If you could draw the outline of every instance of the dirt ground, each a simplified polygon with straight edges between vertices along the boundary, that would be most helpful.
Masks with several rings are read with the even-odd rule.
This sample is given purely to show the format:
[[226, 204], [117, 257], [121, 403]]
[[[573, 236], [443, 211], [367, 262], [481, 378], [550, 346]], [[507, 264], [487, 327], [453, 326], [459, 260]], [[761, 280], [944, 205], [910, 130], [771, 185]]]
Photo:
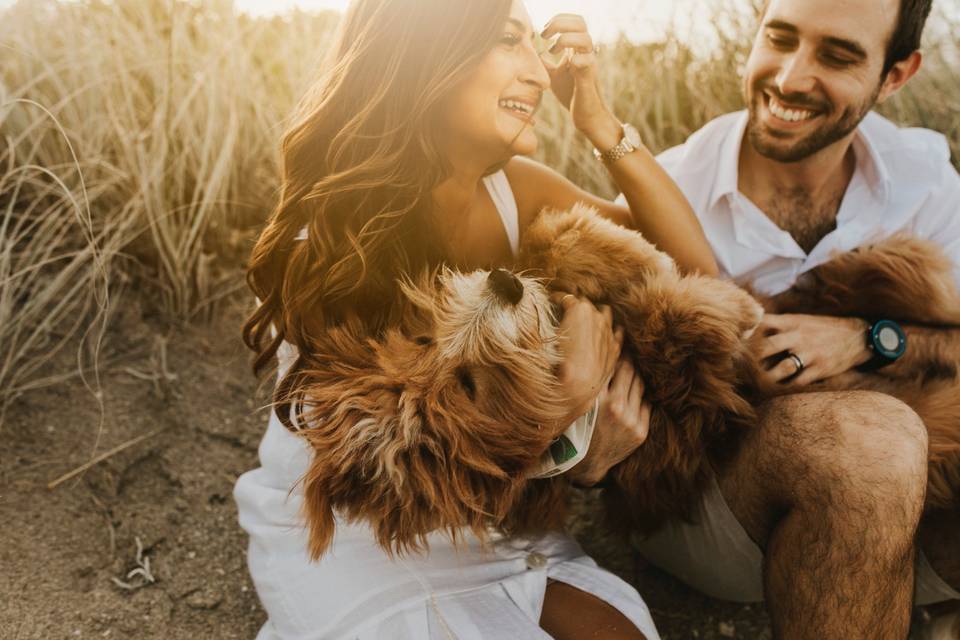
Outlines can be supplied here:
[[[97, 455], [142, 435], [155, 434], [50, 491], [47, 483], [90, 460], [97, 439], [99, 411], [92, 394], [78, 381], [23, 397], [9, 410], [0, 443], [0, 639], [116, 638], [159, 639], [253, 638], [264, 618], [245, 566], [246, 537], [237, 524], [231, 489], [239, 473], [256, 466], [256, 449], [267, 419], [264, 390], [248, 371], [248, 356], [237, 337], [243, 313], [239, 304], [220, 311], [211, 326], [162, 332], [133, 307], [120, 316], [106, 352], [102, 377], [105, 419], [96, 449]], [[604, 565], [635, 585], [649, 604], [663, 638], [771, 638], [768, 619], [762, 605], [749, 606], [719, 602], [700, 595], [639, 560], [623, 542], [604, 533], [588, 504], [581, 506], [573, 527], [587, 550]]]

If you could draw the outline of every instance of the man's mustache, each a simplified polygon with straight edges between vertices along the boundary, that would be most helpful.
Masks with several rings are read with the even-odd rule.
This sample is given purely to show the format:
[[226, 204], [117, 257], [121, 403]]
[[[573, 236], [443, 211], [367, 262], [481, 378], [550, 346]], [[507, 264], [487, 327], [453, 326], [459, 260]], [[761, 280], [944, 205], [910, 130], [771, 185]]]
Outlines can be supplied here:
[[773, 96], [780, 102], [791, 106], [809, 109], [815, 111], [826, 112], [831, 110], [832, 106], [829, 102], [815, 98], [807, 94], [801, 93], [795, 93], [787, 94], [781, 93], [776, 86], [765, 81], [760, 81], [754, 84], [754, 90], [756, 95], [763, 93], [767, 93]]

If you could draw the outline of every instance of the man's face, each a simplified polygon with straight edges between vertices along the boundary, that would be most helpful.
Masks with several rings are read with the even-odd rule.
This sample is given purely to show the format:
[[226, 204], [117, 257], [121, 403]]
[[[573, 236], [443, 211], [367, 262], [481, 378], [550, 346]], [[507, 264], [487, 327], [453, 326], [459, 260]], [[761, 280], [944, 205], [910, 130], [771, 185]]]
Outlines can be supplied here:
[[886, 48], [896, 23], [900, 0], [770, 0], [746, 66], [744, 89], [750, 116], [747, 131], [747, 139], [757, 152], [766, 157], [782, 162], [797, 162], [848, 136], [876, 103], [883, 82], [882, 73]]

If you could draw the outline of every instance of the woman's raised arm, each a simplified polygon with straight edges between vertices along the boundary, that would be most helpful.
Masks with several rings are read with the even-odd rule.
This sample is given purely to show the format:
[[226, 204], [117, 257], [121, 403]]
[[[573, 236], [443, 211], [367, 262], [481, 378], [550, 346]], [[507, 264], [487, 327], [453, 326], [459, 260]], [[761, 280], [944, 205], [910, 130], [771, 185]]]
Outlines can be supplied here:
[[[605, 163], [628, 203], [629, 209], [583, 191], [558, 174], [529, 160], [515, 159], [507, 170], [519, 179], [511, 180], [522, 212], [528, 214], [527, 222], [545, 206], [565, 208], [581, 201], [596, 207], [603, 215], [643, 234], [645, 238], [673, 257], [683, 271], [716, 275], [718, 270], [709, 245], [694, 213], [682, 192], [642, 143], [635, 150]], [[599, 90], [596, 51], [583, 19], [577, 15], [561, 14], [551, 20], [541, 34], [545, 39], [557, 38], [550, 52], [566, 51], [559, 65], [543, 60], [551, 79], [551, 88], [561, 103], [569, 109], [575, 125], [600, 152], [607, 152], [617, 146], [624, 137], [623, 127], [605, 105]]]

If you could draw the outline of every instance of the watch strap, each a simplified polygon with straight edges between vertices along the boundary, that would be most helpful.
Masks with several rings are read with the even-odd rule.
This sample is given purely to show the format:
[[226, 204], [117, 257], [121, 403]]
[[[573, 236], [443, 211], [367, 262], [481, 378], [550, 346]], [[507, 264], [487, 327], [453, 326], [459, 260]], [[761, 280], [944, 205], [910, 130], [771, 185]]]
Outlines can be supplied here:
[[621, 125], [623, 132], [619, 143], [612, 148], [602, 152], [595, 148], [593, 153], [597, 159], [607, 164], [613, 163], [619, 160], [625, 156], [635, 151], [637, 147], [630, 142], [627, 133], [627, 125]]

